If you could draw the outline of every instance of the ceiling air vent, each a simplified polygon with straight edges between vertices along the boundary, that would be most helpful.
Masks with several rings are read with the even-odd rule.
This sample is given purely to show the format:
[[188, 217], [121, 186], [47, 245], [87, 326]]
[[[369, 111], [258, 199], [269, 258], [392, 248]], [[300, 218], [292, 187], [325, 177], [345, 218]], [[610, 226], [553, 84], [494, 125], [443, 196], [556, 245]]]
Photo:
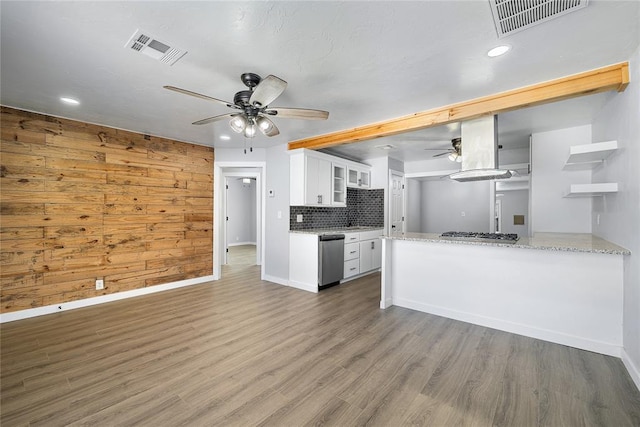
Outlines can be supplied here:
[[188, 52], [174, 47], [172, 47], [165, 43], [158, 40], [144, 32], [137, 30], [136, 31], [126, 44], [125, 47], [144, 54], [161, 62], [172, 65]]
[[589, 0], [530, 0], [526, 1], [520, 0], [489, 0], [493, 15], [495, 25], [499, 38], [505, 37], [512, 34], [544, 22], [581, 9], [587, 6]]

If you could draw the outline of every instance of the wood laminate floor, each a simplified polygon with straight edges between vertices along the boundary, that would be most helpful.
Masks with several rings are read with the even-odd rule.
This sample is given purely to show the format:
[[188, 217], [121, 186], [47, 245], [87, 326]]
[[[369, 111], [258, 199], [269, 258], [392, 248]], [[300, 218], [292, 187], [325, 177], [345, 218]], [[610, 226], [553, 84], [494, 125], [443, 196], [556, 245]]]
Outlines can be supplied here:
[[640, 426], [640, 394], [618, 359], [396, 307], [379, 310], [379, 274], [375, 274], [314, 294], [258, 280], [259, 266], [225, 266], [221, 281], [1, 325], [1, 423], [2, 427], [82, 425], [113, 426], [198, 426], [202, 425], [241, 426], [365, 425], [396, 426], [405, 425], [546, 426]]
[[227, 264], [234, 266], [243, 265], [247, 266], [256, 264], [256, 245], [251, 245], [246, 245], [229, 246], [227, 256]]

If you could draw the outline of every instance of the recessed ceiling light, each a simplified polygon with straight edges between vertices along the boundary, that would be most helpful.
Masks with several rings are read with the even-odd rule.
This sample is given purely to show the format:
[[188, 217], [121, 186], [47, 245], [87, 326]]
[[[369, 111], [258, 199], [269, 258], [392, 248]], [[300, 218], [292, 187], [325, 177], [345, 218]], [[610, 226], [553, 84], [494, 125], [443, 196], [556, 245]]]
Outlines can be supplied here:
[[487, 54], [490, 57], [496, 57], [504, 54], [509, 51], [511, 47], [507, 45], [502, 45], [494, 48], [488, 51]]
[[71, 105], [79, 105], [80, 103], [79, 101], [73, 98], [67, 97], [60, 97], [60, 101], [61, 101], [64, 103]]
[[392, 146], [394, 145], [387, 144], [385, 145], [380, 145], [376, 146], [376, 148], [384, 150], [390, 150], [396, 147]]
[[220, 138], [222, 140], [229, 140], [231, 139], [230, 136], [226, 135], [221, 135]]

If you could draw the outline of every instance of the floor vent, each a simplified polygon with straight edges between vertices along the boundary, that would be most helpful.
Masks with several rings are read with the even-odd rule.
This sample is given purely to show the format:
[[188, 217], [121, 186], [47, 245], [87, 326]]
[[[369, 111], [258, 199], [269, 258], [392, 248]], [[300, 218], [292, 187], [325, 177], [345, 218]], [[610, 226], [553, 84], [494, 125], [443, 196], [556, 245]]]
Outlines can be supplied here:
[[561, 16], [581, 9], [587, 6], [589, 0], [489, 0], [493, 15], [495, 25], [499, 39], [517, 32]]
[[170, 65], [174, 64], [188, 52], [184, 50], [178, 49], [158, 40], [144, 32], [137, 29], [136, 31], [126, 44], [125, 47], [144, 54], [159, 61]]

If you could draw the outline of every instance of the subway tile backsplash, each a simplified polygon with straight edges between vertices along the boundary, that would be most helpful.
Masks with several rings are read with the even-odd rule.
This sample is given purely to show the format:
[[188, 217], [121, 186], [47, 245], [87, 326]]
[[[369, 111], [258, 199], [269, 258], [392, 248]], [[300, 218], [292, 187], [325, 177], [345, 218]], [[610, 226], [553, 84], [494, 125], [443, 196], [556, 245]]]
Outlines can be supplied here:
[[[378, 227], [384, 227], [384, 189], [375, 189], [371, 190], [352, 188], [347, 188], [347, 207], [324, 207], [290, 206], [290, 230], [299, 230], [321, 228], [335, 228], [355, 226]], [[297, 222], [297, 215], [303, 215], [303, 222]]]

